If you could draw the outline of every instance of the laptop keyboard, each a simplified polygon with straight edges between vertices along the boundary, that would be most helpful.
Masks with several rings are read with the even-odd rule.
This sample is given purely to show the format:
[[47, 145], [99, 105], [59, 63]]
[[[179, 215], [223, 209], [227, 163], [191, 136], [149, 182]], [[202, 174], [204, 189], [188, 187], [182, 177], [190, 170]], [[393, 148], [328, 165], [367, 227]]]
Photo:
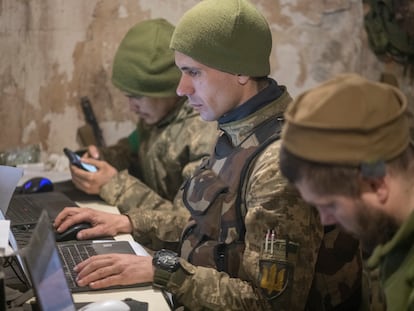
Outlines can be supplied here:
[[11, 226], [11, 230], [14, 236], [16, 241], [19, 248], [20, 249], [28, 245], [29, 242], [34, 230], [35, 226], [35, 224], [31, 225], [27, 225]]
[[16, 207], [14, 206], [8, 209], [7, 214], [7, 218], [19, 223], [25, 223], [29, 224], [33, 223], [37, 223], [39, 216], [39, 212], [34, 206], [33, 208], [34, 204], [33, 201], [26, 197], [22, 197], [19, 199], [23, 201], [20, 206]]
[[11, 220], [11, 225], [32, 224], [37, 223], [42, 210], [46, 210], [51, 220], [55, 218], [64, 207], [77, 206], [76, 202], [74, 202], [62, 193], [58, 192], [42, 192], [44, 193], [30, 194], [18, 194], [13, 196], [9, 204], [9, 207], [6, 214], [6, 219]]
[[97, 255], [96, 251], [91, 244], [73, 244], [67, 245], [63, 244], [59, 244], [58, 249], [63, 265], [64, 272], [70, 288], [74, 288], [78, 287], [76, 280], [77, 276], [73, 269], [76, 265], [92, 256]]

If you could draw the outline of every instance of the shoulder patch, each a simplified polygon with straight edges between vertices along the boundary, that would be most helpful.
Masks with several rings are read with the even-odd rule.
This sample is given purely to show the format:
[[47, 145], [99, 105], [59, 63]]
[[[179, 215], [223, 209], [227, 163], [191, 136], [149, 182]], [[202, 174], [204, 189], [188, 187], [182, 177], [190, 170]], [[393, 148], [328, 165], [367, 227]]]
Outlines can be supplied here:
[[294, 268], [298, 246], [298, 244], [284, 239], [273, 239], [273, 233], [270, 239], [266, 238], [260, 258], [259, 263], [259, 285], [264, 296], [270, 300], [274, 299], [282, 295], [293, 281]]
[[260, 276], [259, 274], [260, 282], [260, 287], [264, 296], [270, 299], [274, 299], [281, 295], [285, 291], [288, 286], [289, 281], [293, 272], [293, 267], [285, 261], [271, 260], [260, 260], [259, 262]]

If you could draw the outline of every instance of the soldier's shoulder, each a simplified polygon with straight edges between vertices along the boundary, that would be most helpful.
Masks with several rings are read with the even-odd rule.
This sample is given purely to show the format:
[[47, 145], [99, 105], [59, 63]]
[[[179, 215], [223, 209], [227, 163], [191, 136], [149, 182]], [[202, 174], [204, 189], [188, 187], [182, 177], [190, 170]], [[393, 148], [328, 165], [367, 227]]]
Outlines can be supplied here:
[[270, 165], [278, 170], [279, 170], [279, 154], [281, 146], [281, 144], [280, 139], [279, 139], [272, 142], [265, 147], [262, 152], [258, 155], [257, 160], [258, 163], [268, 163], [265, 165]]

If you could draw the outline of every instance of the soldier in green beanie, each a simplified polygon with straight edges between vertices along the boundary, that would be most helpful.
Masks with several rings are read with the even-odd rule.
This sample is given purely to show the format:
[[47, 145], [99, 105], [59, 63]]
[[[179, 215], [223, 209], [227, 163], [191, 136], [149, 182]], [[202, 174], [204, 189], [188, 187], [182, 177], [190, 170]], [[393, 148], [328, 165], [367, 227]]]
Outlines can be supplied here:
[[[137, 114], [139, 118], [137, 128], [130, 137], [121, 140], [116, 145], [106, 148], [88, 147], [88, 152], [83, 155], [83, 161], [95, 165], [99, 170], [95, 173], [86, 172], [74, 166], [70, 167], [73, 182], [76, 187], [89, 194], [97, 194], [109, 204], [118, 206], [122, 213], [132, 209], [172, 208], [172, 202], [182, 182], [199, 163], [202, 158], [209, 154], [214, 143], [217, 125], [204, 123], [199, 116], [186, 102], [186, 98], [177, 95], [176, 90], [180, 77], [180, 72], [175, 65], [173, 51], [168, 47], [175, 26], [164, 19], [153, 19], [138, 23], [129, 30], [118, 47], [113, 64], [112, 83], [127, 96], [131, 111]], [[138, 238], [140, 242], [152, 248], [159, 248], [158, 242], [141, 236]]]
[[283, 132], [280, 165], [282, 172], [299, 191], [305, 200], [316, 207], [319, 212], [322, 223], [327, 226], [337, 224], [360, 239], [366, 253], [371, 255], [367, 262], [370, 268], [379, 267], [382, 285], [386, 298], [387, 310], [414, 310], [414, 212], [414, 148], [410, 139], [406, 97], [396, 88], [389, 85], [371, 81], [355, 74], [343, 74], [299, 96], [286, 112], [286, 125]]
[[[175, 221], [182, 224], [183, 231], [168, 231], [170, 239], [174, 237], [180, 241], [179, 255], [169, 250], [158, 250], [153, 257], [131, 257], [115, 255], [108, 258], [96, 257], [79, 265], [77, 269], [79, 285], [100, 288], [121, 283], [153, 282], [154, 286], [170, 292], [176, 307], [191, 310], [357, 310], [361, 301], [360, 292], [362, 268], [358, 241], [334, 227], [323, 228], [315, 210], [301, 200], [298, 194], [281, 175], [278, 164], [280, 133], [283, 122], [283, 113], [292, 100], [285, 87], [269, 77], [272, 40], [270, 29], [265, 19], [248, 0], [203, 0], [183, 15], [173, 34], [170, 45], [175, 54], [175, 63], [182, 73], [177, 89], [177, 94], [188, 98], [190, 104], [205, 121], [218, 122], [220, 130], [214, 150], [183, 185], [176, 199]], [[152, 210], [151, 219], [141, 212], [140, 217], [130, 217], [133, 233], [155, 232], [169, 228], [161, 213], [157, 216]], [[69, 216], [64, 226], [71, 224]]]

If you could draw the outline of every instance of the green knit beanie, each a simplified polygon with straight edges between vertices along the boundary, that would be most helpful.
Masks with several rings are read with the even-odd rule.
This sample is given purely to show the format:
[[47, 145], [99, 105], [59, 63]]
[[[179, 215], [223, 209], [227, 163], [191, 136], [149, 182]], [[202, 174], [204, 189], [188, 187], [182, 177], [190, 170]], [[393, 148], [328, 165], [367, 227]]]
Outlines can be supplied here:
[[260, 77], [267, 76], [270, 72], [269, 60], [272, 44], [271, 32], [265, 19], [252, 4], [245, 0], [203, 0], [184, 14], [175, 29], [170, 46], [173, 49], [184, 54], [205, 65], [229, 73], [247, 75], [253, 77]]
[[129, 95], [136, 96], [142, 96], [162, 98], [176, 95], [176, 89], [180, 80], [181, 74], [175, 64], [173, 51], [169, 47], [169, 43], [174, 30], [174, 26], [164, 19], [152, 19], [137, 24], [129, 30], [123, 39], [116, 53], [113, 64], [112, 81], [115, 86]]

